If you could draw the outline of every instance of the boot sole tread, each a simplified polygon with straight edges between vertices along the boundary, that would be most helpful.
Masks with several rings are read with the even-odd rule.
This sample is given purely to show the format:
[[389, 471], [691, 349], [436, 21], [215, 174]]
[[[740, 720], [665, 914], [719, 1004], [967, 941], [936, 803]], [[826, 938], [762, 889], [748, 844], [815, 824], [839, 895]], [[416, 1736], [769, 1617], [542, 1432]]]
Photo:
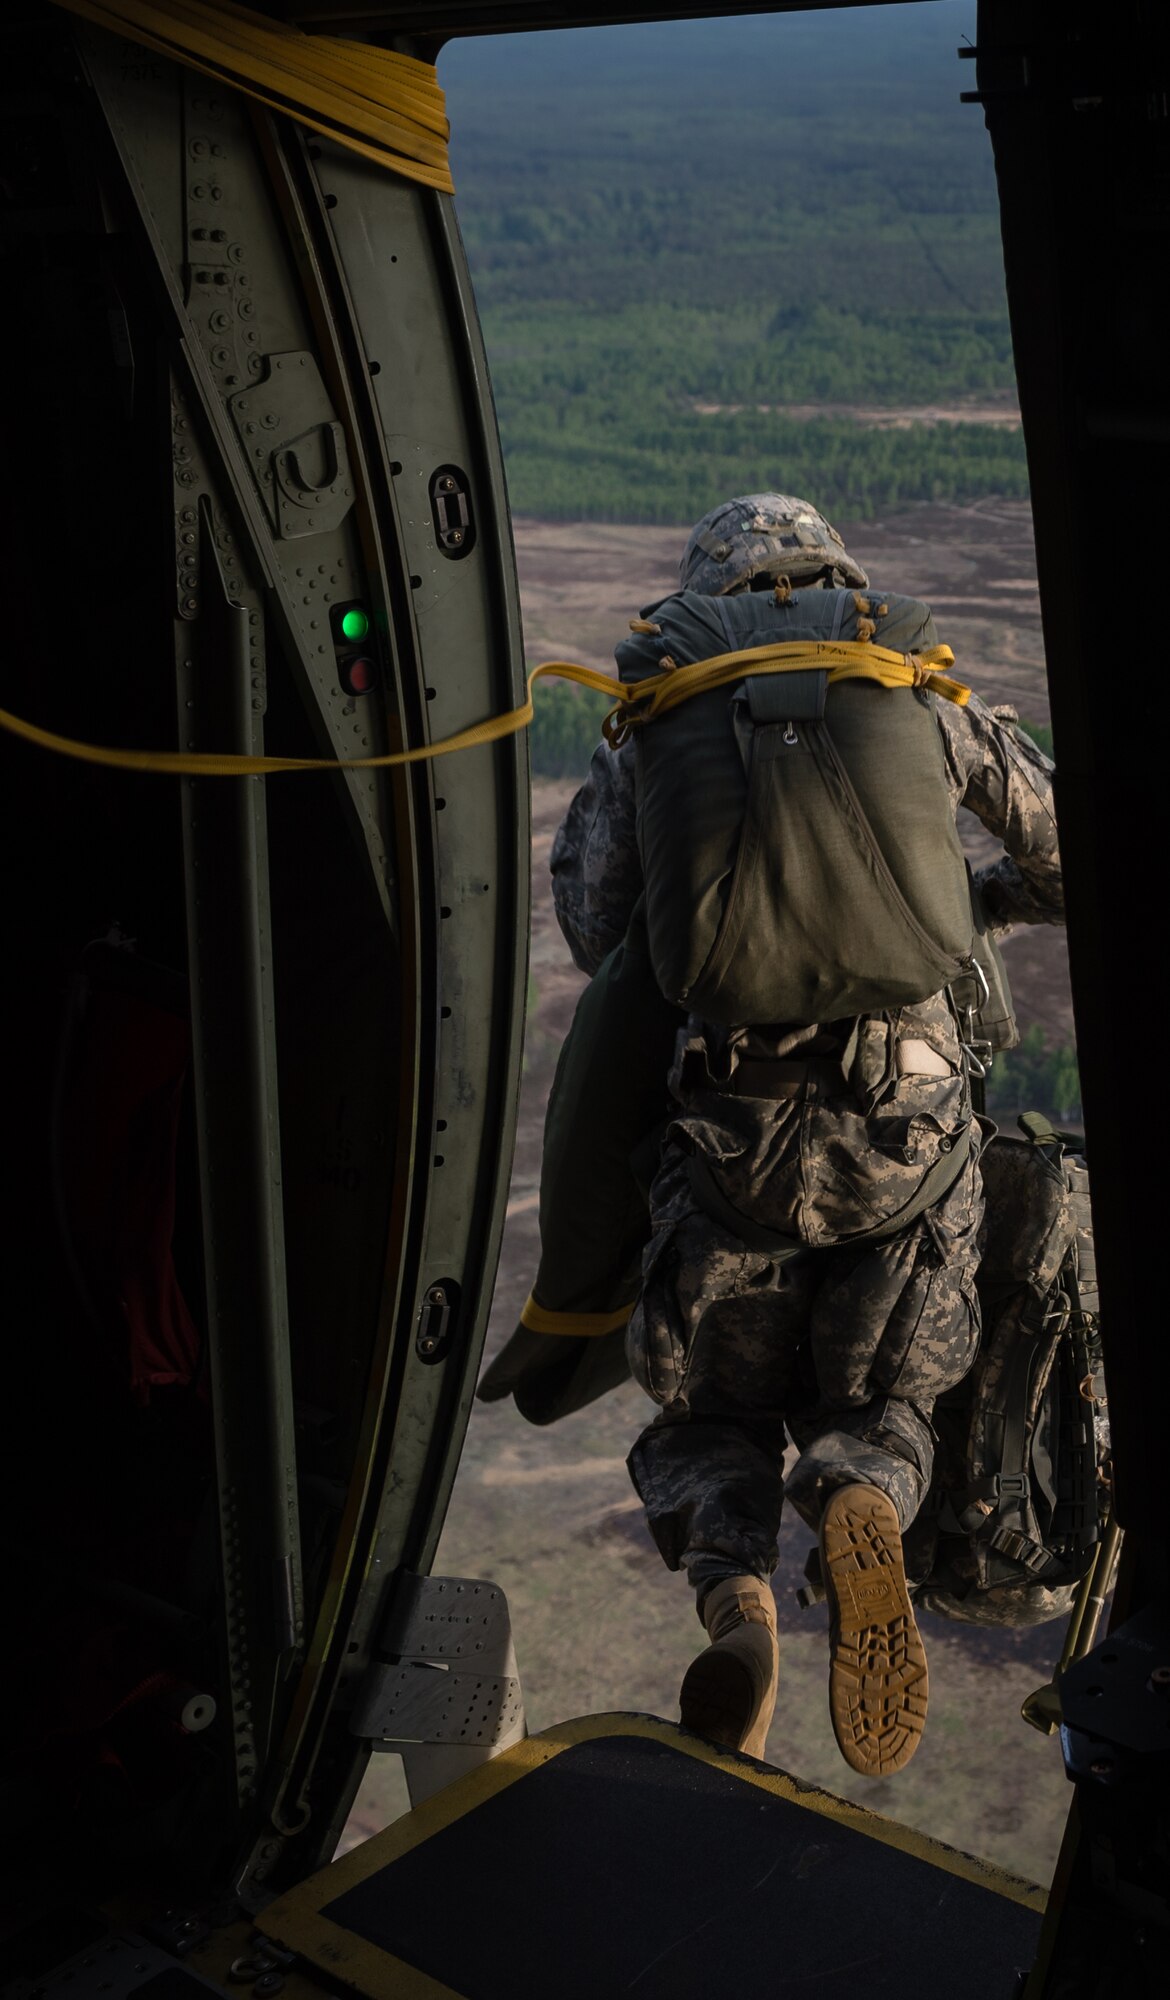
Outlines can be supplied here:
[[821, 1526], [822, 1567], [830, 1609], [830, 1713], [836, 1741], [846, 1762], [859, 1774], [884, 1778], [904, 1768], [917, 1749], [925, 1723], [928, 1693], [927, 1663], [905, 1580], [898, 1517], [892, 1501], [878, 1489], [855, 1485], [837, 1489], [828, 1500]]

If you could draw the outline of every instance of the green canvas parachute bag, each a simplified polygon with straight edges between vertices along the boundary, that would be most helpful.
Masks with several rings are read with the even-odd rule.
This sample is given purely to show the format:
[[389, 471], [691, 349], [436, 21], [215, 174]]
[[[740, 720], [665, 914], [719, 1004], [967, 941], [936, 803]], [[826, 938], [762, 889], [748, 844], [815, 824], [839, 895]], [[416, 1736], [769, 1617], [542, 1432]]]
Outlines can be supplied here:
[[527, 1421], [543, 1426], [571, 1414], [629, 1378], [624, 1331], [641, 1282], [641, 1258], [649, 1233], [648, 1189], [657, 1165], [658, 1137], [669, 1112], [667, 1077], [683, 1015], [663, 998], [650, 965], [642, 902], [638, 902], [621, 945], [611, 952], [582, 993], [558, 1060], [546, 1114], [540, 1184], [541, 1261], [517, 1329], [484, 1372], [476, 1394], [485, 1403], [511, 1396]]
[[[737, 684], [700, 691], [636, 728], [638, 823], [651, 961], [666, 998], [718, 1024], [818, 1022], [860, 1015], [922, 1000], [971, 971], [972, 921], [966, 871], [948, 795], [942, 745], [929, 694], [919, 686], [888, 687], [870, 679], [832, 679], [827, 669], [813, 665], [795, 671], [746, 673]], [[725, 654], [797, 642], [865, 642], [908, 658], [937, 644], [930, 610], [912, 598], [821, 589], [787, 592], [783, 583], [777, 592], [714, 597], [683, 591], [650, 608], [615, 653], [622, 681], [634, 682]]]

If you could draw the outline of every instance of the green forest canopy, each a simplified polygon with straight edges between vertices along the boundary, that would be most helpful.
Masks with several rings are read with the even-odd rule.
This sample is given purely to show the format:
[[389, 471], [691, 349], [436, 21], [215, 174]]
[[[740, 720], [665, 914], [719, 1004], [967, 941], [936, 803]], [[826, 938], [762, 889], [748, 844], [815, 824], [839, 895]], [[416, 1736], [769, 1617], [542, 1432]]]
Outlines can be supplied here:
[[[547, 518], [603, 518], [685, 524], [730, 490], [807, 490], [827, 508], [856, 519], [904, 502], [1027, 493], [1020, 431], [975, 423], [891, 430], [861, 424], [830, 406], [913, 407], [1013, 397], [1014, 385], [990, 147], [978, 112], [957, 102], [967, 75], [954, 50], [975, 23], [968, 0], [936, 4], [497, 37], [451, 44], [439, 62], [451, 119], [457, 202], [484, 322], [515, 510]], [[789, 413], [792, 404], [830, 407], [810, 423]]]

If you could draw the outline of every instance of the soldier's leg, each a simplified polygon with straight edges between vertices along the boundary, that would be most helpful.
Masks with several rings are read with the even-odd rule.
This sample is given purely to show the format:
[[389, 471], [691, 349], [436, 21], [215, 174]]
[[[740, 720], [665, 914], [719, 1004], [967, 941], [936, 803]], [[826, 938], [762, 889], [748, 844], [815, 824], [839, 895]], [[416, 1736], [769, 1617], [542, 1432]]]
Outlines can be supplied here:
[[781, 1470], [797, 1349], [806, 1332], [813, 1289], [812, 1259], [778, 1263], [750, 1251], [707, 1216], [694, 1212], [685, 1178], [670, 1162], [655, 1184], [655, 1233], [646, 1258], [641, 1297], [630, 1322], [628, 1350], [634, 1377], [662, 1409], [631, 1450], [628, 1464], [657, 1546], [670, 1569], [683, 1569], [699, 1593], [721, 1578], [745, 1574], [769, 1578], [777, 1562], [777, 1537], [784, 1491]]
[[655, 1186], [656, 1233], [647, 1259], [642, 1295], [631, 1324], [630, 1357], [636, 1378], [662, 1406], [661, 1414], [636, 1442], [628, 1462], [656, 1541], [669, 1567], [685, 1569], [711, 1643], [691, 1664], [680, 1691], [680, 1718], [697, 1732], [762, 1758], [776, 1696], [778, 1659], [770, 1576], [775, 1564], [783, 1492], [784, 1412], [790, 1392], [794, 1356], [812, 1288], [800, 1270], [752, 1254], [708, 1218], [691, 1212], [685, 1180], [669, 1166]]
[[790, 1418], [789, 1429], [801, 1452], [786, 1481], [786, 1497], [815, 1534], [829, 1496], [837, 1487], [858, 1482], [872, 1485], [887, 1495], [895, 1507], [900, 1532], [914, 1520], [929, 1487], [934, 1456], [934, 1435], [930, 1419], [932, 1399], [917, 1403], [880, 1395], [858, 1408], [834, 1411], [831, 1417], [822, 1407], [806, 1416]]
[[903, 1235], [873, 1245], [823, 1252], [809, 1315], [809, 1336], [819, 1395], [816, 1407], [789, 1421], [802, 1455], [787, 1480], [787, 1497], [811, 1527], [818, 1528], [827, 1498], [836, 1487], [860, 1481], [877, 1487], [893, 1501], [901, 1530], [914, 1518], [930, 1484], [934, 1441], [930, 1417], [936, 1397], [963, 1377], [974, 1358], [979, 1336], [979, 1311], [975, 1283], [983, 1194], [977, 1164], [971, 1161], [942, 1201], [919, 1218]]
[[914, 1753], [925, 1723], [928, 1677], [902, 1560], [901, 1530], [913, 1518], [929, 1484], [933, 1446], [928, 1417], [936, 1396], [966, 1373], [979, 1336], [974, 1280], [982, 1200], [977, 1168], [971, 1164], [946, 1198], [901, 1237], [869, 1248], [829, 1254], [810, 1314], [810, 1337], [822, 1403], [787, 1487], [796, 1507], [819, 1530], [821, 1565], [830, 1613], [830, 1710], [836, 1739], [848, 1764], [864, 1775], [884, 1776], [901, 1769]]

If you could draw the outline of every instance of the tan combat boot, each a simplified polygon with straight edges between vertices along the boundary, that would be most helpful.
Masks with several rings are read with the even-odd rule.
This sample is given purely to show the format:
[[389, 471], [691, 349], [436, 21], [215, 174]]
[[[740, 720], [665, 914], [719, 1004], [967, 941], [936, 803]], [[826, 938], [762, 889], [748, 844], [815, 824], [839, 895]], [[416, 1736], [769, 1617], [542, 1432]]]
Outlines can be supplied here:
[[681, 1720], [684, 1728], [762, 1760], [777, 1693], [778, 1669], [775, 1605], [769, 1583], [744, 1574], [713, 1584], [703, 1604], [702, 1618], [712, 1643], [688, 1668], [680, 1693]]
[[834, 1490], [827, 1503], [820, 1527], [821, 1565], [830, 1613], [830, 1713], [835, 1736], [845, 1762], [862, 1775], [883, 1778], [903, 1768], [914, 1754], [924, 1730], [928, 1690], [927, 1664], [906, 1583], [898, 1516], [893, 1501], [878, 1488], [853, 1483]]

